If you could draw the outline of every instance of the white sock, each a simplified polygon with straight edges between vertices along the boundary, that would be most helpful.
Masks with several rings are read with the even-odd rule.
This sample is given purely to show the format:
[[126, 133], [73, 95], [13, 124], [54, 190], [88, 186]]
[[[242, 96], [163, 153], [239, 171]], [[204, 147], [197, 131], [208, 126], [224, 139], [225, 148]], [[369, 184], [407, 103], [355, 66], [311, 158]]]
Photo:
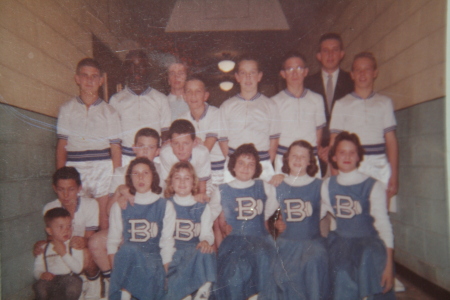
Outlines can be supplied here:
[[195, 296], [194, 300], [208, 299], [210, 295], [210, 292], [211, 282], [207, 282], [199, 288]]
[[248, 300], [257, 300], [258, 296], [258, 294], [256, 294], [248, 298]]
[[133, 296], [126, 290], [122, 289], [121, 298], [121, 300], [131, 300], [131, 296]]
[[181, 299], [182, 300], [192, 300], [192, 296], [190, 295], [187, 296]]

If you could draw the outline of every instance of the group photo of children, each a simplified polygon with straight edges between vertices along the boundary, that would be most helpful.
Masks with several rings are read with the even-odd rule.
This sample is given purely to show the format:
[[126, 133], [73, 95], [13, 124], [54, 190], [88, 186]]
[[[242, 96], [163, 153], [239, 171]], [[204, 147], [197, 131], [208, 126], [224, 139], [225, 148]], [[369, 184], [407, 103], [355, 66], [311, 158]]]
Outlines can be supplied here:
[[250, 54], [237, 58], [233, 73], [240, 92], [216, 107], [209, 104], [210, 96], [204, 74], [191, 72], [183, 58], [177, 58], [166, 68], [170, 94], [165, 95], [150, 86], [151, 64], [144, 50], [130, 50], [122, 64], [126, 82], [124, 88], [107, 99], [102, 99], [99, 91], [104, 83], [103, 68], [94, 58], [85, 58], [78, 62], [74, 79], [80, 94], [60, 106], [57, 122], [56, 168], [51, 181], [57, 200], [49, 199], [43, 210], [44, 229], [48, 238], [34, 243], [34, 291], [36, 299], [40, 299], [237, 300], [289, 300], [396, 299], [394, 261], [394, 237], [388, 212], [395, 212], [398, 187], [398, 147], [394, 109], [391, 99], [374, 91], [374, 83], [378, 76], [377, 59], [371, 52], [360, 52], [353, 57], [350, 72], [342, 71], [340, 64], [345, 54], [341, 35], [327, 32], [318, 38], [315, 58], [321, 66], [319, 72], [310, 75], [307, 59], [297, 50], [279, 54], [279, 75], [286, 87], [270, 98], [259, 92], [259, 84], [263, 77], [260, 61]]

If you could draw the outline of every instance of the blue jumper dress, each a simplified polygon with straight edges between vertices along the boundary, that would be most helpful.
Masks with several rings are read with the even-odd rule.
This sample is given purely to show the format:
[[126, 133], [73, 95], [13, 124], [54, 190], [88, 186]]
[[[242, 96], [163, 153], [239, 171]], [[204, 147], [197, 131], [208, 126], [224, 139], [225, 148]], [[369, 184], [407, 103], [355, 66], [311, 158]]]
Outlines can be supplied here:
[[109, 300], [121, 300], [121, 289], [123, 288], [130, 292], [136, 299], [157, 300], [161, 299], [165, 296], [164, 283], [165, 273], [160, 252], [159, 244], [162, 230], [166, 207], [166, 200], [161, 198], [154, 203], [147, 205], [134, 204], [134, 206], [128, 205], [126, 209], [122, 210], [123, 232], [123, 243], [115, 255], [114, 260], [114, 267], [111, 274]]
[[196, 247], [200, 241], [199, 239], [201, 224], [201, 217], [207, 204], [197, 203], [191, 206], [184, 206], [178, 205], [171, 197], [176, 213], [176, 226], [174, 235], [176, 251], [170, 264], [167, 276], [168, 278], [168, 291], [166, 299], [175, 300], [181, 299], [195, 292], [206, 282], [215, 282], [217, 269], [215, 253], [203, 253]]
[[273, 263], [276, 256], [276, 251], [273, 240], [265, 228], [264, 209], [267, 198], [262, 180], [255, 180], [254, 185], [242, 189], [234, 188], [227, 184], [220, 185], [221, 203], [227, 223], [232, 226], [233, 230], [221, 243], [218, 253], [218, 273], [216, 293], [217, 299], [222, 300], [246, 299], [254, 294], [258, 294], [258, 299], [276, 299], [276, 284], [273, 277]]
[[336, 219], [337, 229], [329, 234], [327, 241], [328, 245], [332, 299], [361, 299], [365, 297], [369, 299], [396, 299], [393, 290], [382, 295], [383, 288], [380, 283], [386, 263], [386, 248], [374, 226], [374, 219], [370, 214], [370, 195], [376, 180], [370, 177], [360, 183], [346, 186], [338, 184], [336, 176], [332, 176], [329, 183], [329, 195]]
[[286, 228], [284, 232], [280, 234], [276, 241], [278, 252], [278, 260], [275, 266], [275, 276], [279, 291], [278, 299], [325, 299], [329, 285], [328, 270], [328, 257], [326, 249], [325, 240], [321, 237], [319, 224], [320, 220], [320, 216], [321, 198], [320, 194], [322, 181], [318, 179], [314, 179], [311, 183], [303, 186], [292, 186], [283, 181], [276, 189], [278, 202], [279, 200], [283, 220], [286, 224]]

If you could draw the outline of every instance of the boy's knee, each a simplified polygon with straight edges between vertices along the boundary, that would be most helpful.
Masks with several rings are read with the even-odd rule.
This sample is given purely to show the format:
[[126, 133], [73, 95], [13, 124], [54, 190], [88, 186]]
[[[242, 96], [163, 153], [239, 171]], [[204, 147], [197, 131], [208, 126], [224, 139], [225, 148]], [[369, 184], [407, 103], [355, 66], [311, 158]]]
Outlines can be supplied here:
[[88, 249], [91, 251], [95, 251], [99, 246], [99, 239], [96, 237], [97, 233], [96, 233], [89, 238], [88, 243]]
[[76, 276], [68, 276], [66, 282], [66, 287], [65, 292], [66, 298], [64, 299], [78, 299], [82, 291], [82, 281], [80, 277]]
[[88, 247], [91, 252], [96, 251], [97, 251], [100, 249], [106, 248], [107, 235], [108, 231], [106, 230], [102, 230], [92, 235], [89, 239], [88, 243]]
[[48, 299], [49, 294], [48, 293], [48, 285], [49, 281], [42, 280], [38, 280], [37, 282], [33, 284], [33, 288], [37, 300], [44, 299]]

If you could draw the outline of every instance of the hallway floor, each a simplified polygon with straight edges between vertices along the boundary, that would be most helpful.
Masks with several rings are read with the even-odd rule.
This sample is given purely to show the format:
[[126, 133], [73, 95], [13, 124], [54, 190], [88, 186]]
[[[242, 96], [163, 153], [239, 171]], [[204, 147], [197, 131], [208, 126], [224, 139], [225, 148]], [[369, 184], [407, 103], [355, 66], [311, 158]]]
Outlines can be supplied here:
[[399, 265], [396, 265], [397, 274], [397, 278], [405, 285], [406, 290], [403, 292], [397, 292], [396, 295], [397, 300], [445, 300], [450, 299], [450, 292], [446, 291], [435, 285], [418, 276], [407, 269]]

